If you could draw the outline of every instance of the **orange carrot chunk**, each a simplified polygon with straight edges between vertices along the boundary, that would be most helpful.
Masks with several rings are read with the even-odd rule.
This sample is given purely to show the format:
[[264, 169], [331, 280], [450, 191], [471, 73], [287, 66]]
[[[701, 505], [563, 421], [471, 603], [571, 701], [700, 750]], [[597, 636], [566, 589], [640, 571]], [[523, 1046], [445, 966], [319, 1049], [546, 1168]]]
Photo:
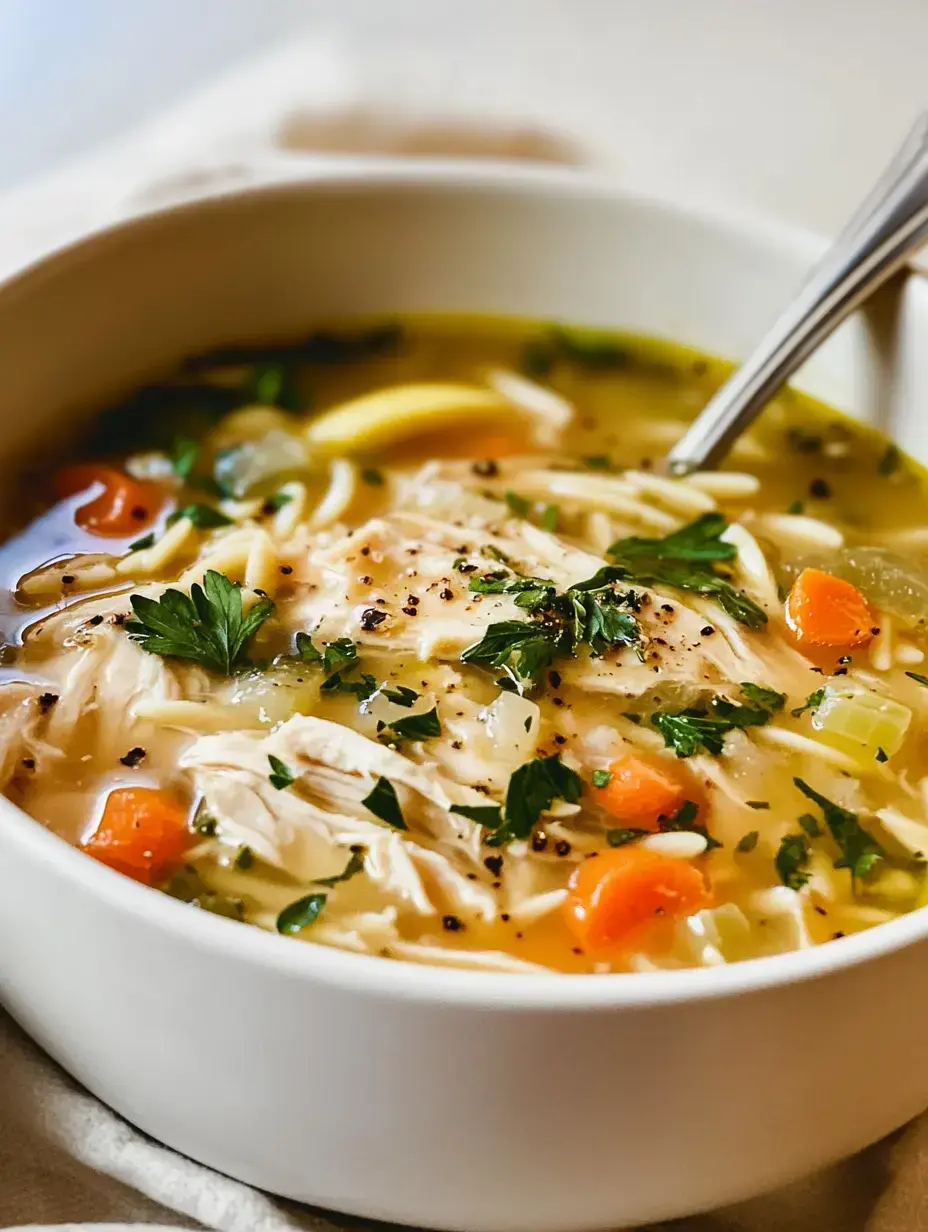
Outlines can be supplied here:
[[75, 522], [83, 529], [95, 535], [110, 537], [125, 537], [133, 534], [153, 521], [163, 502], [163, 492], [157, 484], [135, 480], [127, 474], [112, 467], [96, 463], [79, 463], [67, 467], [58, 475], [57, 490], [60, 499], [79, 494], [100, 483], [103, 489], [75, 511]]
[[629, 753], [616, 760], [609, 768], [611, 778], [605, 786], [594, 790], [593, 799], [610, 813], [630, 826], [658, 831], [660, 818], [672, 818], [688, 799], [692, 799], [696, 791], [684, 781], [683, 772], [665, 758]]
[[190, 838], [187, 826], [187, 807], [168, 791], [140, 787], [115, 789], [108, 794], [99, 824], [93, 834], [81, 844], [82, 850], [108, 866], [146, 884], [154, 884], [164, 879], [181, 863]]
[[864, 646], [872, 640], [874, 619], [866, 599], [850, 582], [815, 568], [806, 568], [799, 574], [790, 591], [786, 605], [787, 622], [798, 642], [816, 646], [840, 649]]
[[583, 950], [592, 952], [621, 948], [634, 943], [636, 934], [659, 918], [686, 916], [706, 906], [710, 900], [702, 873], [690, 863], [633, 844], [604, 852], [579, 864], [570, 880], [564, 908], [567, 925]]

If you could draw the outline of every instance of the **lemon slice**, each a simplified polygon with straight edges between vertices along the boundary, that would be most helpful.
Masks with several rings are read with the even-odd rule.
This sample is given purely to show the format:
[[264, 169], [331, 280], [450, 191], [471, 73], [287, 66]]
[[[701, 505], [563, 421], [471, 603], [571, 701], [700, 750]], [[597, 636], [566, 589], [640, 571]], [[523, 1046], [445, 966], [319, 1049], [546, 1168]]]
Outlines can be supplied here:
[[311, 445], [346, 452], [367, 450], [392, 444], [415, 435], [479, 420], [493, 420], [504, 414], [513, 414], [512, 403], [493, 390], [453, 383], [420, 383], [389, 387], [362, 396], [328, 410], [312, 420], [306, 430], [306, 437]]

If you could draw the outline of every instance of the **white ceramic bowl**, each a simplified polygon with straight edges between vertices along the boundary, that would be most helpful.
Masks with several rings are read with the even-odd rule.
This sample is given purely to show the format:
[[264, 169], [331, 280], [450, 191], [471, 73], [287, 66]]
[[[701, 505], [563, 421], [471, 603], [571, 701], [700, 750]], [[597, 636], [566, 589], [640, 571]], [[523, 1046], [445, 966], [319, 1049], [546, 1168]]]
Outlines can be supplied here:
[[[130, 882], [71, 849], [4, 801], [0, 807], [0, 990], [11, 1013], [74, 1077], [151, 1136], [219, 1170], [279, 1194], [360, 1215], [471, 1232], [585, 1229], [666, 1218], [750, 1196], [856, 1150], [906, 1121], [928, 1104], [928, 912], [820, 948], [719, 969], [645, 975], [525, 977], [431, 969], [342, 953], [265, 934], [191, 909]], [[165, 212], [86, 240], [0, 288], [0, 449], [8, 467], [21, 447], [52, 435], [74, 412], [187, 352], [247, 335], [292, 335], [320, 316], [362, 312], [450, 309], [524, 314], [611, 325], [687, 342], [732, 357], [743, 356], [790, 293], [817, 250], [813, 239], [644, 203], [566, 175], [421, 165], [320, 175], [284, 168], [278, 183]], [[846, 326], [803, 375], [802, 385], [862, 417], [890, 416], [903, 445], [926, 459], [928, 431], [917, 410], [928, 402], [928, 372], [915, 344], [928, 328], [926, 288], [914, 280], [883, 311]], [[887, 320], [899, 327], [887, 350]], [[891, 354], [896, 380], [883, 379]]]

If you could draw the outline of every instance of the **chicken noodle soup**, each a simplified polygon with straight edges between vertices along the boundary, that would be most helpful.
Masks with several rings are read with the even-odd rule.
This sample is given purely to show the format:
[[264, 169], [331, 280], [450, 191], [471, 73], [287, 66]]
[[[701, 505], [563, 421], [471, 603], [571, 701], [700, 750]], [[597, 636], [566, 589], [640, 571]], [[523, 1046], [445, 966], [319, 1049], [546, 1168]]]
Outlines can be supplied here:
[[928, 562], [927, 501], [920, 471], [881, 438], [790, 392], [777, 399], [721, 471], [669, 481], [655, 465], [727, 373], [721, 362], [639, 341], [527, 323], [430, 318], [321, 331], [294, 346], [242, 347], [192, 361], [103, 417], [82, 458], [27, 486], [46, 500], [3, 549], [2, 787], [11, 800], [99, 861], [191, 905], [295, 938], [390, 958], [499, 971], [608, 972], [718, 964], [821, 944], [919, 907], [925, 894]]

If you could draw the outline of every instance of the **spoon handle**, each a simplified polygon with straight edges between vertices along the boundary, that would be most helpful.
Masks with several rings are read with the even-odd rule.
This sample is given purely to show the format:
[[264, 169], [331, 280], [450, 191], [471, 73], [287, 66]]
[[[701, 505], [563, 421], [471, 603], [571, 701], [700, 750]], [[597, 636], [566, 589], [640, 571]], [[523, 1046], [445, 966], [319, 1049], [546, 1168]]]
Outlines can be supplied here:
[[747, 361], [721, 387], [668, 455], [667, 466], [672, 475], [685, 475], [716, 463], [794, 372], [837, 326], [904, 263], [928, 238], [928, 116], [923, 116], [858, 210], [815, 267], [788, 309], [782, 314]]

